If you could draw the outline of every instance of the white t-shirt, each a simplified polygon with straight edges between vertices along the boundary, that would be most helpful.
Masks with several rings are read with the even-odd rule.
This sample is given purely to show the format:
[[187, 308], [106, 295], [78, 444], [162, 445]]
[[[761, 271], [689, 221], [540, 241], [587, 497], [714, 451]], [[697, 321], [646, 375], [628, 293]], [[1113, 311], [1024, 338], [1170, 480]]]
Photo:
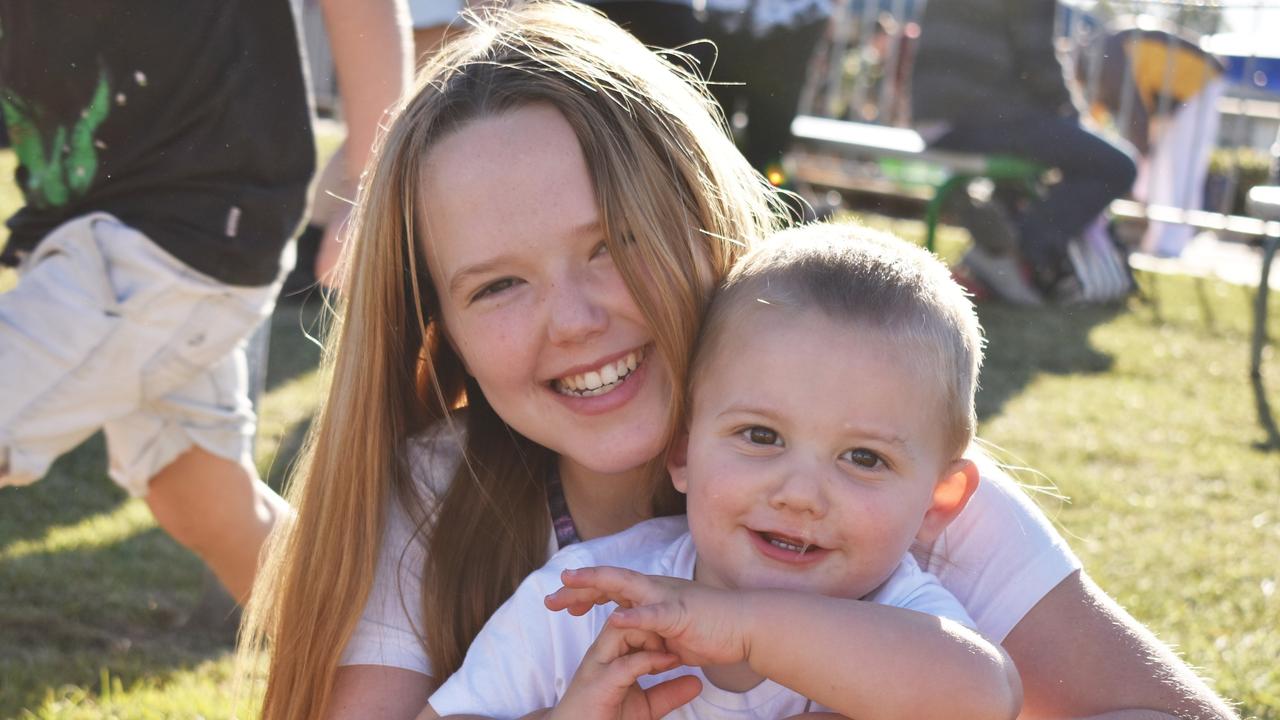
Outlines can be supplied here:
[[[587, 650], [599, 634], [616, 605], [597, 606], [581, 617], [545, 609], [542, 598], [561, 587], [560, 573], [563, 569], [603, 565], [624, 567], [646, 574], [692, 579], [696, 554], [684, 516], [651, 519], [615, 535], [569, 546], [552, 557], [544, 567], [527, 577], [508, 601], [494, 613], [471, 646], [462, 667], [431, 696], [430, 703], [440, 715], [475, 714], [501, 719], [519, 717], [537, 709], [554, 706], [560, 701]], [[692, 674], [702, 679], [703, 691], [697, 698], [665, 717], [680, 720], [700, 718], [778, 718], [821, 708], [815, 704], [808, 709], [806, 697], [767, 679], [745, 693], [727, 692], [710, 683], [698, 668], [684, 667], [640, 679], [644, 688], [678, 676]], [[930, 575], [922, 571], [911, 556], [905, 557], [891, 576], [868, 600], [936, 615], [974, 627], [959, 602]]]
[[[932, 546], [922, 566], [962, 603], [979, 632], [999, 643], [1038, 601], [1081, 565], [1062, 537], [1019, 487], [993, 463], [979, 462], [982, 482], [967, 506]], [[432, 675], [422, 639], [421, 587], [425, 548], [408, 514], [393, 500], [389, 510], [374, 583], [366, 607], [340, 659], [340, 665], [381, 665]], [[439, 425], [410, 444], [409, 453], [415, 479], [427, 497], [448, 487], [461, 460], [461, 433]], [[548, 537], [548, 557], [556, 550], [554, 534]]]

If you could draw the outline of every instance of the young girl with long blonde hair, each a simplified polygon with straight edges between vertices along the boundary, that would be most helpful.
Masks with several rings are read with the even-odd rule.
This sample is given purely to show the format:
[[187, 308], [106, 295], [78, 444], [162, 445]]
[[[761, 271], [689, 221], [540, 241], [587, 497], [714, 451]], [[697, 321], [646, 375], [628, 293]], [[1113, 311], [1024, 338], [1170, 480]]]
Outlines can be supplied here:
[[[682, 407], [688, 355], [710, 292], [749, 244], [777, 228], [780, 204], [732, 145], [722, 118], [697, 83], [592, 11], [561, 2], [544, 1], [483, 14], [429, 64], [390, 125], [358, 194], [345, 277], [324, 363], [332, 384], [287, 492], [298, 517], [272, 539], [246, 621], [244, 652], [271, 651], [262, 715], [268, 718], [413, 717], [435, 685], [454, 671], [486, 619], [557, 547], [621, 531], [647, 518], [681, 511], [663, 468], [664, 454]], [[941, 535], [916, 538], [949, 559], [946, 567], [931, 567], [991, 640], [1002, 643], [1022, 672], [1028, 711], [1043, 716], [1078, 716], [1143, 707], [1229, 717], [1212, 693], [1081, 574], [1078, 562], [1039, 511], [997, 469], [983, 467], [984, 478], [965, 512]]]

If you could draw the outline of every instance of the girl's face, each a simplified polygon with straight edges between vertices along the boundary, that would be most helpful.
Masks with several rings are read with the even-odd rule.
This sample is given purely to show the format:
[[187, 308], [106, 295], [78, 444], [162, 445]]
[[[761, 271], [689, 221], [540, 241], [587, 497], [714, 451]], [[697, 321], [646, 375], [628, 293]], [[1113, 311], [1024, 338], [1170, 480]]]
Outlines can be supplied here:
[[636, 469], [663, 451], [671, 390], [670, 374], [655, 352], [651, 333], [606, 246], [591, 180], [579, 142], [565, 118], [550, 105], [534, 104], [497, 116], [478, 119], [437, 141], [425, 160], [422, 209], [426, 232], [425, 253], [439, 298], [448, 337], [499, 416], [521, 434], [561, 455], [563, 462], [595, 474], [611, 474]]
[[676, 488], [688, 495], [689, 525], [698, 554], [695, 578], [713, 586], [740, 589], [784, 589], [861, 599], [886, 580], [904, 556], [935, 502], [935, 494], [958, 468], [949, 455], [941, 414], [940, 383], [904, 362], [902, 345], [876, 332], [833, 321], [817, 311], [743, 310], [744, 317], [732, 321], [696, 379], [687, 448], [673, 453], [670, 467]]

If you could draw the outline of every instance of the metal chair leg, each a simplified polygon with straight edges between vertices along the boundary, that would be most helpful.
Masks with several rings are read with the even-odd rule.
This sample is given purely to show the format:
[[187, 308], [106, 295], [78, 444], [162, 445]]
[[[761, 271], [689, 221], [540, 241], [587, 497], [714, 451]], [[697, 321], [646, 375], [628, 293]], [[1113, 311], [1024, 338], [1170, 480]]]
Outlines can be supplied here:
[[1277, 244], [1280, 239], [1274, 236], [1264, 238], [1260, 283], [1255, 298], [1255, 312], [1251, 354], [1250, 377], [1261, 379], [1261, 361], [1263, 350], [1267, 341], [1267, 320], [1270, 268], [1277, 250]]
[[962, 187], [968, 184], [973, 178], [967, 175], [953, 175], [935, 189], [933, 197], [926, 206], [925, 218], [926, 226], [925, 248], [931, 252], [936, 251], [936, 233], [941, 213], [941, 209], [947, 197], [958, 187]]

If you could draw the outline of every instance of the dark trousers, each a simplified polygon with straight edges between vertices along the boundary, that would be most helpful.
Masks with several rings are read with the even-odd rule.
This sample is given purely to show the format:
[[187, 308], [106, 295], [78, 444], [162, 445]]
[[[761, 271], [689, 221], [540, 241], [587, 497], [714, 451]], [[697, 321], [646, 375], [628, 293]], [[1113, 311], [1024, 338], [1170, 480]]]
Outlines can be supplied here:
[[1058, 170], [1061, 176], [1059, 181], [1049, 186], [1041, 197], [1033, 200], [1017, 218], [1022, 253], [1040, 275], [1055, 276], [1065, 270], [1067, 242], [1082, 232], [1113, 200], [1129, 192], [1136, 175], [1136, 166], [1129, 153], [1087, 130], [1074, 119], [1045, 114], [991, 122], [953, 125], [950, 131], [933, 144], [935, 148], [987, 154], [1006, 154], [1033, 160]]
[[691, 7], [654, 0], [614, 0], [597, 4], [586, 3], [606, 14], [610, 19], [627, 30], [643, 43], [651, 47], [666, 49], [677, 49], [693, 57], [697, 66], [691, 69], [700, 77], [705, 78], [714, 58], [714, 51], [710, 43], [706, 41], [707, 33]]
[[719, 30], [717, 21], [707, 22], [708, 32], [720, 51], [712, 73], [710, 90], [730, 119], [741, 104], [745, 108], [749, 122], [739, 147], [752, 166], [761, 171], [779, 160], [791, 140], [790, 125], [795, 116], [810, 57], [828, 21], [824, 19], [792, 27], [777, 27], [763, 37], [755, 37], [745, 28], [731, 34]]

